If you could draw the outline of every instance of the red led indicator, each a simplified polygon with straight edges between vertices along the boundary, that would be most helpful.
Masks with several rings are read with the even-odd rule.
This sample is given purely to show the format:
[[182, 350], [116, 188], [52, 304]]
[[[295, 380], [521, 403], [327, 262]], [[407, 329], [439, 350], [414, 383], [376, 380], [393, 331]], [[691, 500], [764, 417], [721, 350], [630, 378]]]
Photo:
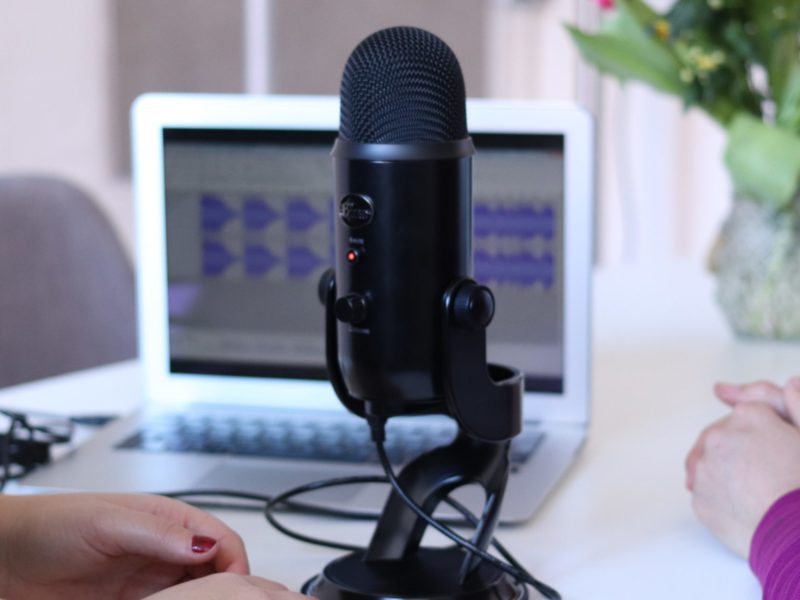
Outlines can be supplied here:
[[354, 250], [349, 250], [346, 255], [347, 260], [352, 263], [356, 262], [358, 258], [358, 253]]

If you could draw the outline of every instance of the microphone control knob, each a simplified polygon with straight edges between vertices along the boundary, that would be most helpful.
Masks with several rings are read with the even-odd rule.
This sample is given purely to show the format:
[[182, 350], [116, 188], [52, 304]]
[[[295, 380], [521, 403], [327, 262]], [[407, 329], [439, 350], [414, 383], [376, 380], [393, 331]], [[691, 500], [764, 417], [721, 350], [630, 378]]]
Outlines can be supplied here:
[[494, 316], [495, 306], [494, 296], [489, 288], [476, 283], [471, 282], [462, 286], [456, 293], [454, 300], [454, 314], [456, 322], [462, 327], [471, 330], [485, 329], [491, 322]]
[[342, 322], [356, 325], [363, 322], [366, 318], [368, 313], [368, 304], [366, 299], [363, 295], [355, 293], [350, 293], [336, 300], [335, 307], [335, 314], [337, 319]]

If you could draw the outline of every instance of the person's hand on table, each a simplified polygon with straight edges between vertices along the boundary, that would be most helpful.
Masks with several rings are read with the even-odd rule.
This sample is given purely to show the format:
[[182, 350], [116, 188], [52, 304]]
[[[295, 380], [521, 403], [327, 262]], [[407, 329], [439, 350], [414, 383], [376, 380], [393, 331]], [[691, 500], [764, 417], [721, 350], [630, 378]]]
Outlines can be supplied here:
[[225, 573], [212, 575], [178, 585], [146, 598], [145, 600], [291, 600], [309, 599], [309, 597], [298, 593], [289, 591], [285, 586], [269, 580], [253, 576], [244, 576]]
[[[10, 600], [79, 598], [83, 600], [102, 599], [137, 600], [180, 583], [218, 573], [244, 576], [249, 574], [249, 566], [241, 538], [230, 528], [210, 514], [181, 502], [162, 497], [141, 495], [60, 494], [48, 496], [0, 496], [0, 597]], [[217, 596], [193, 596], [197, 598], [223, 598], [220, 591]], [[213, 582], [215, 591], [223, 583]]]
[[733, 407], [731, 414], [715, 422], [703, 431], [686, 459], [687, 487], [692, 493], [692, 505], [700, 520], [722, 541], [737, 553], [746, 557], [753, 534], [764, 514], [777, 499], [800, 486], [800, 429], [789, 420], [795, 415], [800, 416], [800, 390], [793, 380], [784, 388], [763, 382], [741, 386], [716, 386], [715, 391], [722, 400]]
[[800, 377], [793, 377], [782, 387], [772, 382], [764, 380], [745, 384], [717, 383], [714, 387], [714, 393], [721, 401], [732, 407], [742, 404], [751, 403], [761, 403], [769, 405], [784, 418], [795, 425], [800, 425]]

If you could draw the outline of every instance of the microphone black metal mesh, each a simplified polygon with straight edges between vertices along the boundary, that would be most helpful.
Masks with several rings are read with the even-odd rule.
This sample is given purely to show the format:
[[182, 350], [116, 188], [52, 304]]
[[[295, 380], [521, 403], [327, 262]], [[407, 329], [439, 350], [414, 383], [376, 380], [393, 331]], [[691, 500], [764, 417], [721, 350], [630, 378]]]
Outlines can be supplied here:
[[464, 82], [460, 66], [454, 52], [439, 38], [426, 30], [410, 27], [395, 27], [376, 32], [362, 41], [351, 54], [344, 69], [341, 86], [340, 137], [350, 141], [364, 143], [432, 143], [459, 140], [467, 137]]

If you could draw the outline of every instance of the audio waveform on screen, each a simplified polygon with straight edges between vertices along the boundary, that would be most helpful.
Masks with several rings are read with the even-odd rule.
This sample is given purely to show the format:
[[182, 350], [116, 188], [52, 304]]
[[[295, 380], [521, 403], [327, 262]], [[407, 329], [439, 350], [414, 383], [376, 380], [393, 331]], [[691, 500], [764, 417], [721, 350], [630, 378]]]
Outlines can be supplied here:
[[491, 254], [483, 250], [476, 250], [474, 254], [474, 267], [475, 279], [479, 282], [485, 284], [514, 284], [524, 287], [540, 284], [547, 288], [552, 287], [555, 282], [555, 257], [551, 252], [545, 252], [538, 256], [530, 252], [504, 253]]
[[[205, 193], [200, 195], [200, 212], [203, 235], [201, 260], [203, 274], [208, 277], [218, 277], [230, 274], [233, 267], [237, 267], [236, 273], [240, 273], [249, 278], [259, 278], [270, 274], [279, 269], [289, 278], [300, 279], [318, 275], [318, 271], [332, 264], [333, 253], [332, 238], [333, 217], [319, 206], [332, 207], [331, 199], [313, 201], [301, 196], [286, 197], [280, 201], [268, 200], [262, 195], [250, 194], [235, 198], [226, 198], [219, 194]], [[324, 230], [312, 232], [317, 224], [327, 224]], [[319, 239], [323, 240], [323, 253], [317, 250]], [[239, 228], [227, 227], [237, 222], [241, 223]], [[274, 248], [277, 243], [283, 250]]]
[[551, 206], [545, 206], [540, 209], [527, 205], [508, 206], [500, 204], [476, 201], [474, 205], [474, 235], [478, 238], [494, 235], [498, 236], [528, 239], [539, 236], [547, 240], [553, 239], [556, 231], [556, 221], [555, 212]]
[[301, 246], [291, 246], [288, 248], [287, 261], [288, 277], [303, 278], [312, 274], [318, 269], [328, 266], [332, 262], [317, 255], [309, 248]]
[[228, 269], [237, 263], [241, 263], [245, 274], [251, 277], [258, 277], [268, 274], [276, 268], [281, 266], [285, 267], [287, 275], [291, 278], [304, 278], [331, 264], [330, 258], [321, 256], [309, 248], [302, 246], [289, 246], [285, 255], [281, 256], [275, 253], [264, 245], [249, 243], [244, 245], [243, 252], [239, 255], [220, 242], [207, 240], [203, 242], [202, 267], [204, 275], [213, 277], [225, 274]]
[[[332, 215], [317, 209], [312, 201], [303, 197], [291, 197], [280, 203], [271, 203], [261, 196], [251, 195], [243, 197], [239, 203], [227, 202], [221, 195], [208, 193], [201, 195], [201, 221], [203, 230], [210, 233], [222, 231], [223, 227], [240, 218], [245, 230], [252, 231], [265, 230], [278, 221], [285, 219], [288, 231], [301, 233], [309, 231], [317, 224], [332, 221]], [[274, 204], [283, 205], [283, 210], [275, 209]], [[234, 204], [239, 204], [241, 208], [234, 208]], [[326, 206], [332, 203], [328, 201]]]
[[203, 242], [202, 255], [203, 271], [204, 275], [211, 276], [221, 275], [233, 264], [237, 262], [238, 258], [232, 253], [221, 243], [214, 241], [206, 240]]
[[[202, 273], [209, 278], [238, 273], [249, 278], [259, 278], [274, 273], [292, 279], [317, 278], [322, 270], [333, 264], [335, 211], [331, 199], [317, 199], [295, 196], [267, 200], [264, 196], [254, 194], [228, 199], [218, 194], [206, 193], [199, 196], [202, 228]], [[474, 207], [475, 248], [473, 257], [475, 278], [482, 283], [527, 288], [538, 285], [549, 290], [556, 282], [557, 267], [555, 251], [551, 250], [557, 234], [557, 216], [554, 207], [540, 202], [537, 206], [521, 203], [507, 204], [478, 200]], [[238, 220], [240, 228], [226, 228]]]
[[280, 263], [280, 259], [264, 245], [248, 243], [244, 247], [244, 254], [243, 258], [245, 274], [252, 276], [258, 276], [266, 274]]
[[271, 207], [263, 198], [255, 196], [244, 197], [243, 203], [242, 218], [245, 229], [250, 230], [264, 230], [273, 223], [280, 219], [280, 214]]
[[328, 215], [322, 213], [316, 210], [312, 204], [306, 198], [290, 198], [286, 205], [286, 213], [288, 229], [291, 231], [301, 232], [306, 231], [318, 223], [327, 219]]
[[203, 231], [218, 231], [223, 228], [226, 224], [234, 219], [238, 216], [237, 212], [230, 208], [226, 203], [222, 197], [214, 194], [203, 194], [201, 197], [201, 219]]

